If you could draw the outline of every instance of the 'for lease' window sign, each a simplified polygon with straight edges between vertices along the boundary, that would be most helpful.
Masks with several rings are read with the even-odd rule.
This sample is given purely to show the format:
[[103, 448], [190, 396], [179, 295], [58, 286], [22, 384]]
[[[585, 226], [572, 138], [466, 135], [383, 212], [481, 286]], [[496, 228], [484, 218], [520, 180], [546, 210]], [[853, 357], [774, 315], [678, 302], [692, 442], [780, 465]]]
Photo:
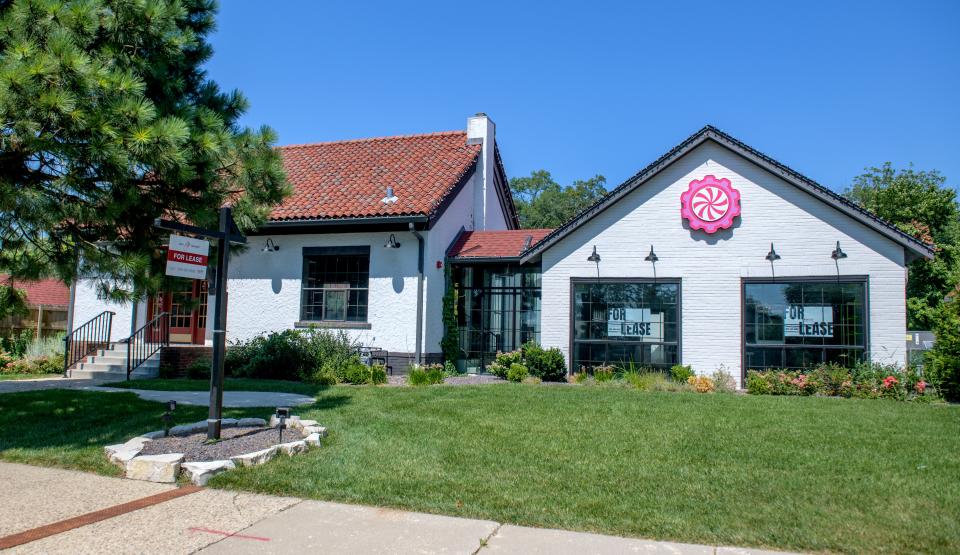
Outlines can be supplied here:
[[834, 337], [833, 308], [829, 305], [789, 305], [785, 308], [784, 317], [784, 337], [803, 337], [807, 336], [820, 337]]
[[618, 307], [608, 309], [607, 333], [608, 337], [625, 337], [636, 338], [646, 342], [658, 342], [663, 340], [663, 317], [662, 313], [653, 314], [649, 308], [622, 308]]

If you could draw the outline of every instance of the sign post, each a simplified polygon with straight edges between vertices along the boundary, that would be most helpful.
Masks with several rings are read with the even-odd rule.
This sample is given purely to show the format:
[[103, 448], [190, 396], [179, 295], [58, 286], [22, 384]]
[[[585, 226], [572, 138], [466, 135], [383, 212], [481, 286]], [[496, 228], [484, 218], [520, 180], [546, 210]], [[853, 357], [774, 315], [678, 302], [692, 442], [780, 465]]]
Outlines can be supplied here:
[[[225, 333], [227, 294], [226, 287], [229, 259], [229, 248], [231, 243], [246, 244], [246, 237], [240, 234], [233, 221], [231, 207], [221, 207], [219, 215], [219, 230], [213, 231], [172, 221], [157, 219], [154, 225], [163, 229], [190, 233], [217, 241], [217, 264], [215, 268], [214, 286], [216, 303], [213, 319], [213, 356], [210, 383], [210, 402], [207, 423], [207, 436], [209, 440], [220, 439], [221, 429], [225, 350], [226, 337]], [[168, 275], [200, 279], [205, 278], [209, 245], [208, 241], [193, 238], [171, 235], [168, 252], [167, 271]]]

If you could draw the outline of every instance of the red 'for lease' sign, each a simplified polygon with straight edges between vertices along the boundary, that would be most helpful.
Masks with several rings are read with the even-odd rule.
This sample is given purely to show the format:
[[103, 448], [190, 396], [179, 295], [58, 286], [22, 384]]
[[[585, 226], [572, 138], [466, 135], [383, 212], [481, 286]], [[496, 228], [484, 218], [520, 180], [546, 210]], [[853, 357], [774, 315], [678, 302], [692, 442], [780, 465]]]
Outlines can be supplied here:
[[196, 279], [204, 279], [206, 275], [209, 250], [209, 244], [206, 240], [174, 235], [170, 236], [167, 258], [166, 275]]

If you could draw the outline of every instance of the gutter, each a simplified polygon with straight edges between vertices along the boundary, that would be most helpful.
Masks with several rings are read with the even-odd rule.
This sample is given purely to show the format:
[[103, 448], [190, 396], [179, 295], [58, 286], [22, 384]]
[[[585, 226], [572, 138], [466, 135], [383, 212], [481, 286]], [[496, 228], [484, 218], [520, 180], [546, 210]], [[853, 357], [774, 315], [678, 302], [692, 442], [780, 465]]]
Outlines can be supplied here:
[[418, 239], [418, 267], [417, 290], [416, 329], [416, 341], [415, 354], [416, 364], [420, 365], [422, 362], [422, 345], [423, 323], [424, 267], [425, 245], [423, 236], [416, 230], [413, 221], [409, 225], [409, 230]]
[[251, 234], [262, 234], [274, 230], [303, 227], [334, 227], [352, 225], [367, 225], [400, 224], [407, 223], [411, 225], [416, 224], [426, 224], [429, 220], [429, 216], [419, 215], [412, 215], [408, 216], [389, 216], [345, 218], [304, 219], [286, 220], [277, 220], [269, 221], [260, 226], [257, 231]]

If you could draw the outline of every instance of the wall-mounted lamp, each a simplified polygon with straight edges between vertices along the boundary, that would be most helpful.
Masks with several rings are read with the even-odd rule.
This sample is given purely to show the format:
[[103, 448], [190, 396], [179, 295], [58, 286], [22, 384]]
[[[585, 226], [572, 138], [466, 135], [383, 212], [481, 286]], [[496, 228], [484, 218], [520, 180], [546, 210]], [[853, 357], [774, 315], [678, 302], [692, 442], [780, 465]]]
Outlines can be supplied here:
[[772, 244], [771, 242], [770, 249], [765, 258], [767, 260], [770, 262], [772, 279], [775, 279], [774, 262], [781, 259], [780, 255], [776, 253], [773, 242]]
[[656, 263], [659, 259], [657, 255], [655, 254], [654, 249], [652, 244], [650, 250], [649, 254], [645, 257], [645, 260], [652, 263]]
[[592, 262], [596, 264], [597, 270], [597, 277], [598, 283], [600, 278], [599, 264], [601, 260], [600, 256], [597, 252], [596, 246], [594, 244], [592, 253], [587, 259], [588, 262]]
[[262, 253], [267, 253], [279, 251], [280, 247], [273, 242], [272, 238], [268, 238], [265, 243], [264, 247], [262, 249]]
[[773, 242], [770, 244], [770, 250], [766, 256], [765, 259], [772, 263], [777, 260], [781, 259], [780, 255], [776, 253]]
[[843, 252], [840, 246], [839, 241], [837, 241], [835, 250], [832, 251], [831, 258], [836, 261], [840, 259], [848, 258], [848, 255], [844, 252]]
[[388, 240], [384, 245], [384, 248], [390, 248], [394, 249], [400, 247], [400, 243], [397, 240], [394, 234], [390, 233]]

